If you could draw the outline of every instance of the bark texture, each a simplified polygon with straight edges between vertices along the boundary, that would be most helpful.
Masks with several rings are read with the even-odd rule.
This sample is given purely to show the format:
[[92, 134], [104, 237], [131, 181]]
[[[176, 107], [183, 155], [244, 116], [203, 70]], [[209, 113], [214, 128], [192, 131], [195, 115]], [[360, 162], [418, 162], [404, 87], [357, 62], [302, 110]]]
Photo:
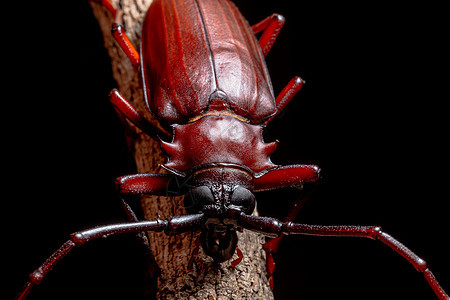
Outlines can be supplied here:
[[[199, 233], [188, 233], [175, 236], [167, 236], [163, 233], [149, 233], [150, 247], [162, 272], [158, 282], [157, 299], [272, 299], [273, 295], [269, 287], [265, 272], [265, 254], [262, 248], [263, 236], [249, 231], [238, 233], [239, 240], [238, 245], [244, 256], [243, 260], [235, 269], [231, 269], [229, 261], [218, 265], [213, 263], [212, 259], [203, 253], [198, 240]], [[112, 16], [105, 8], [98, 4], [92, 3], [92, 7], [103, 33], [105, 45], [111, 58], [114, 77], [122, 94], [139, 110], [146, 115], [149, 120], [156, 123], [145, 105], [139, 75], [120, 48], [116, 44], [111, 34]], [[139, 173], [160, 173], [165, 172], [158, 166], [166, 160], [160, 150], [158, 143], [136, 129], [137, 133], [132, 143], [137, 167]], [[111, 0], [113, 5], [123, 10], [123, 24], [132, 43], [139, 49], [142, 21], [152, 0]], [[142, 203], [145, 219], [153, 219], [157, 217], [165, 219], [173, 215], [187, 214], [182, 205], [182, 198], [156, 197], [142, 197]], [[236, 253], [232, 260], [237, 258]], [[192, 259], [193, 263], [188, 263]]]

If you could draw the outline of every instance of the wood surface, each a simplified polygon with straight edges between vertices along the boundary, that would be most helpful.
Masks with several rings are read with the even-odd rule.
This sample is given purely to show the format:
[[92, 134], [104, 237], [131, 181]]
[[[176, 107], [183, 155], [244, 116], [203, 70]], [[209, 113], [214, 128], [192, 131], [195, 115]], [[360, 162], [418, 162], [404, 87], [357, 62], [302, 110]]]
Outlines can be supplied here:
[[[158, 281], [156, 299], [273, 299], [273, 294], [269, 287], [265, 272], [265, 254], [261, 247], [265, 237], [252, 232], [245, 231], [238, 234], [238, 247], [244, 255], [242, 262], [234, 269], [230, 268], [230, 261], [222, 263], [218, 265], [213, 263], [212, 259], [204, 254], [198, 242], [199, 233], [187, 233], [175, 236], [167, 236], [163, 233], [157, 233], [149, 232], [150, 247], [161, 270], [161, 275]], [[104, 8], [96, 3], [92, 3], [94, 14], [98, 20], [104, 37], [105, 45], [111, 58], [113, 74], [120, 91], [139, 111], [144, 113], [149, 120], [156, 122], [152, 117], [145, 104], [139, 75], [112, 37], [111, 33], [112, 15]], [[131, 140], [131, 146], [139, 173], [164, 173], [163, 169], [159, 167], [165, 160], [158, 143], [136, 129], [136, 133]], [[147, 9], [151, 2], [147, 0], [138, 1], [127, 0], [111, 1], [115, 7], [120, 7], [123, 11], [123, 24], [132, 43], [139, 49], [139, 45], [142, 23]], [[141, 202], [145, 219], [167, 218], [173, 215], [187, 214], [182, 205], [182, 197], [164, 197], [148, 196], [142, 198]], [[231, 260], [238, 258], [236, 253]], [[194, 263], [188, 264], [192, 258]]]

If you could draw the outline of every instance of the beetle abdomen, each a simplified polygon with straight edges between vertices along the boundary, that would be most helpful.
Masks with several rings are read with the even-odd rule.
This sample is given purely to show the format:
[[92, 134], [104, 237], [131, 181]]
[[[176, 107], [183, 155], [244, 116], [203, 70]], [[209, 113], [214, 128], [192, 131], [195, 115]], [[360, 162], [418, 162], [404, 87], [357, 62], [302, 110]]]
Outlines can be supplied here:
[[275, 103], [270, 79], [259, 44], [251, 28], [235, 6], [227, 0], [191, 0], [187, 1], [167, 0], [157, 0], [152, 3], [143, 25], [141, 58], [147, 104], [154, 115], [162, 122], [168, 124], [182, 124], [208, 111], [214, 95], [220, 94], [234, 113], [247, 119], [254, 124], [259, 124], [275, 112]]

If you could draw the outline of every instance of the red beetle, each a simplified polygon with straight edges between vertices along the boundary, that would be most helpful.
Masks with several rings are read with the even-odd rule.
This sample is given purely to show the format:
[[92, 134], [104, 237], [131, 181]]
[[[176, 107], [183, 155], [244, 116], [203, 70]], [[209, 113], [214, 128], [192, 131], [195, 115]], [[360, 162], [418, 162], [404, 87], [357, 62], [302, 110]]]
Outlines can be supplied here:
[[[147, 194], [163, 195], [169, 190], [185, 195], [185, 205], [188, 215], [173, 217], [167, 220], [136, 221], [129, 206], [130, 223], [110, 225], [74, 233], [67, 242], [34, 272], [17, 299], [24, 299], [34, 285], [39, 284], [48, 272], [75, 247], [98, 238], [115, 234], [151, 231], [163, 231], [168, 234], [176, 234], [188, 231], [201, 231], [201, 243], [203, 250], [217, 262], [229, 260], [236, 251], [237, 239], [236, 231], [244, 228], [275, 237], [285, 234], [295, 234], [363, 237], [380, 240], [408, 260], [418, 271], [422, 272], [439, 299], [449, 299], [422, 259], [377, 226], [327, 226], [299, 224], [272, 218], [251, 215], [255, 207], [254, 192], [298, 185], [318, 180], [320, 168], [313, 165], [276, 166], [270, 160], [270, 155], [276, 150], [277, 142], [265, 143], [262, 137], [263, 128], [281, 112], [303, 85], [303, 81], [298, 77], [293, 78], [279, 95], [275, 97], [264, 59], [273, 45], [284, 22], [284, 17], [275, 14], [250, 27], [235, 5], [227, 0], [154, 0], [144, 19], [140, 55], [134, 48], [120, 25], [113, 25], [113, 35], [136, 68], [140, 68], [146, 102], [150, 110], [169, 134], [152, 125], [114, 89], [109, 97], [118, 111], [151, 137], [159, 141], [169, 160], [162, 166], [173, 175], [157, 174], [139, 174], [117, 178], [118, 191], [123, 196]], [[106, 0], [96, 0], [102, 3], [120, 20], [120, 13]], [[277, 247], [277, 243], [268, 243], [265, 247], [268, 253]], [[274, 271], [269, 254], [269, 275]], [[258, 41], [255, 33], [263, 33]]]

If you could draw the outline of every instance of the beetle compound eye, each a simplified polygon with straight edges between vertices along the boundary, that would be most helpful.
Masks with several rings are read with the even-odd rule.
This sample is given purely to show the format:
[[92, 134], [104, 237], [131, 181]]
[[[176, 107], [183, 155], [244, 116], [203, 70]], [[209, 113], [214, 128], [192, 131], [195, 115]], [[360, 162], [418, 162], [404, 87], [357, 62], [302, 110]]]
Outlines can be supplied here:
[[232, 196], [231, 197], [231, 204], [235, 206], [240, 208], [241, 210], [247, 214], [251, 214], [253, 211], [255, 207], [255, 197], [252, 192], [245, 188], [240, 186], [238, 186], [233, 192]]
[[184, 197], [184, 204], [186, 209], [188, 213], [196, 213], [202, 210], [203, 205], [213, 204], [214, 200], [213, 195], [210, 189], [206, 186], [201, 186], [193, 189], [188, 192]]

